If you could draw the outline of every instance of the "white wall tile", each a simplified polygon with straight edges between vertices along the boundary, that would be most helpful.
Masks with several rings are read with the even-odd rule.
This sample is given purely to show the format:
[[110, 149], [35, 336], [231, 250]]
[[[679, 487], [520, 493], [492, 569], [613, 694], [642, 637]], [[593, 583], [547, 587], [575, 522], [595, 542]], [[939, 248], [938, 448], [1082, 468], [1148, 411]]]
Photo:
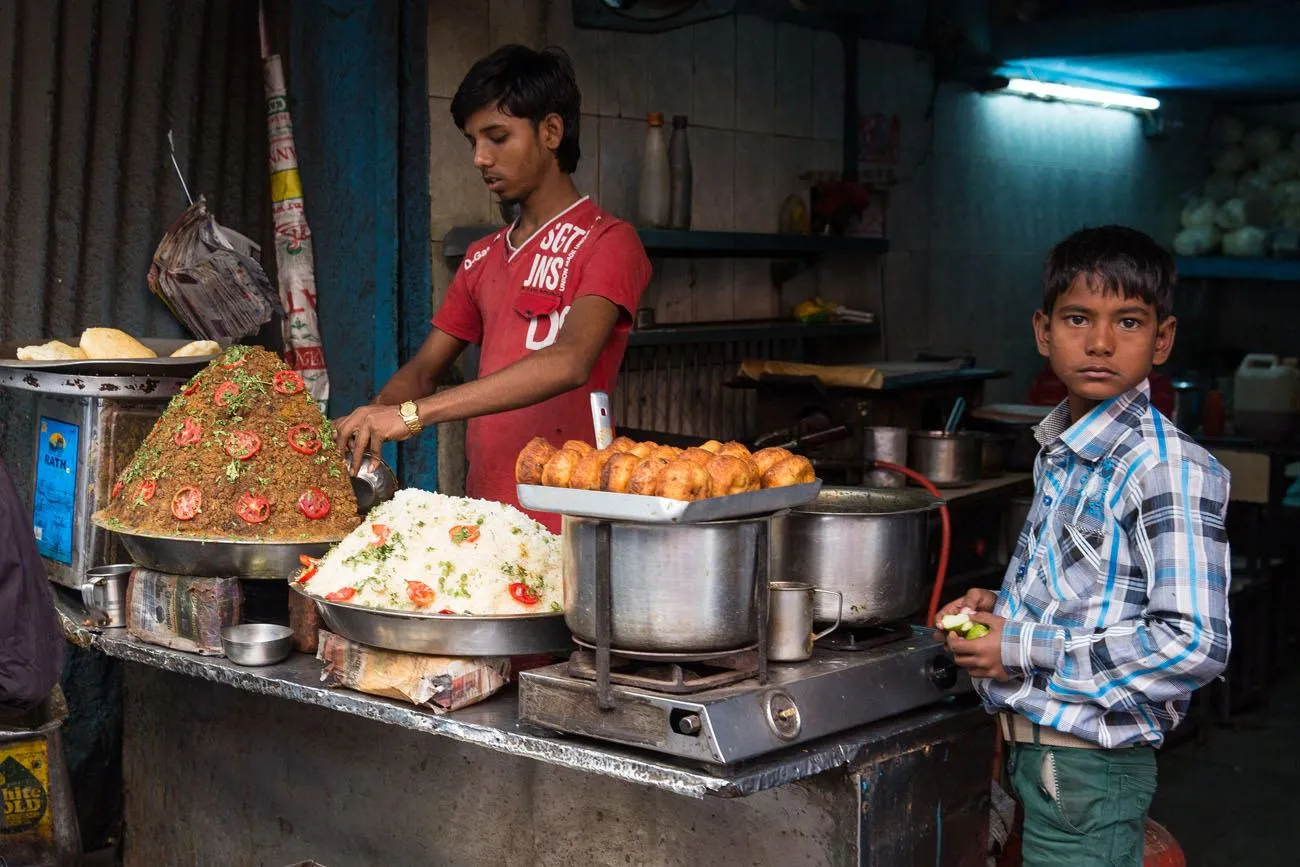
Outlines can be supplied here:
[[603, 116], [643, 119], [647, 112], [647, 58], [656, 37], [645, 35], [601, 30], [599, 37], [599, 59], [600, 79], [597, 112]]
[[[530, 0], [489, 0], [488, 14], [491, 30], [492, 47], [515, 43], [539, 49], [543, 46], [545, 39], [545, 22], [546, 4]], [[481, 8], [481, 0], [477, 5]]]
[[693, 75], [691, 92], [692, 106], [692, 124], [723, 129], [734, 128], [736, 113], [736, 76], [737, 68], [736, 45], [736, 16], [728, 16], [688, 28], [693, 40]]
[[734, 226], [737, 231], [775, 232], [778, 222], [778, 201], [771, 181], [774, 170], [774, 150], [771, 136], [754, 133], [737, 132], [735, 136], [735, 162], [734, 171], [735, 183]]
[[812, 30], [788, 24], [778, 24], [776, 29], [773, 131], [779, 135], [813, 137], [812, 120]]
[[573, 175], [574, 182], [580, 193], [588, 195], [598, 202], [600, 198], [599, 172], [600, 160], [600, 138], [599, 134], [600, 118], [594, 114], [583, 114], [580, 119], [580, 141], [581, 154], [577, 170]]
[[700, 259], [691, 261], [690, 269], [691, 279], [691, 320], [697, 322], [712, 322], [734, 320], [737, 316], [733, 291], [734, 283], [735, 263], [728, 259]]
[[464, 14], [464, 4], [458, 0], [432, 0], [428, 12], [428, 79], [429, 95], [451, 99], [459, 84], [474, 62], [490, 52], [489, 16]]
[[731, 131], [696, 127], [689, 130], [692, 165], [692, 229], [729, 231], [734, 224], [735, 158], [735, 134]]
[[597, 114], [599, 98], [599, 31], [578, 28], [573, 24], [571, 0], [554, 0], [548, 4], [545, 37], [546, 44], [560, 47], [568, 53], [574, 66], [575, 75], [582, 97], [582, 109], [584, 113]]
[[776, 290], [772, 282], [770, 260], [760, 259], [737, 259], [734, 263], [734, 300], [735, 318], [741, 320], [775, 318], [779, 312], [779, 304]]
[[645, 122], [608, 117], [601, 117], [598, 122], [599, 132], [599, 202], [602, 208], [619, 217], [632, 222], [636, 221], [640, 167], [644, 144]]
[[823, 31], [815, 31], [812, 35], [812, 137], [819, 139], [840, 140], [844, 130], [844, 61], [843, 44], [835, 34]]
[[664, 113], [666, 125], [670, 124], [673, 115], [690, 115], [692, 108], [692, 95], [694, 52], [694, 36], [689, 28], [683, 28], [656, 36], [647, 60], [647, 111]]
[[742, 15], [736, 18], [736, 129], [751, 132], [768, 133], [773, 132], [775, 93], [775, 26], [770, 22], [750, 16]]
[[491, 197], [472, 161], [471, 153], [461, 133], [450, 120], [449, 111], [450, 99], [434, 97], [430, 99], [430, 184], [431, 238], [441, 240], [448, 228], [457, 225], [491, 224], [496, 218], [491, 205]]
[[789, 195], [798, 195], [808, 201], [808, 182], [801, 177], [812, 171], [815, 163], [815, 141], [805, 138], [795, 138], [778, 136], [772, 139], [773, 151], [773, 171], [771, 182], [775, 201], [779, 209]]

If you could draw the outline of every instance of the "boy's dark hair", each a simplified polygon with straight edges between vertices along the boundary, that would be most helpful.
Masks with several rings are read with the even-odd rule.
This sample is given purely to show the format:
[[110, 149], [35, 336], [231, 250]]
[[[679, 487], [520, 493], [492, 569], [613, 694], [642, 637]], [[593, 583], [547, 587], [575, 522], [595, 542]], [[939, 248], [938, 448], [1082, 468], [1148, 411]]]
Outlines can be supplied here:
[[451, 102], [450, 110], [457, 127], [463, 131], [470, 115], [486, 107], [496, 106], [509, 115], [530, 120], [535, 128], [550, 114], [557, 114], [563, 122], [564, 133], [556, 154], [560, 170], [571, 175], [575, 171], [580, 157], [579, 133], [581, 98], [571, 61], [562, 49], [552, 47], [539, 51], [517, 44], [508, 44], [497, 49], [474, 64], [464, 78]]
[[1056, 244], [1048, 254], [1044, 268], [1043, 311], [1050, 315], [1057, 300], [1081, 273], [1095, 277], [1106, 292], [1122, 294], [1126, 298], [1136, 298], [1153, 306], [1160, 321], [1171, 315], [1176, 274], [1174, 257], [1147, 234], [1128, 227], [1111, 225], [1080, 230]]

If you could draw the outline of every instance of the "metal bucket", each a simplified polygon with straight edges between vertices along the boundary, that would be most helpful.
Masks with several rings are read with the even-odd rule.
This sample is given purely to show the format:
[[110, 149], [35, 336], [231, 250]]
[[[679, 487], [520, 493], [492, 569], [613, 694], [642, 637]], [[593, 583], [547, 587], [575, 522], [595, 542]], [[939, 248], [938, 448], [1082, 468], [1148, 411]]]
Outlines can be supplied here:
[[[758, 544], [767, 517], [693, 524], [664, 524], [610, 522], [610, 644], [613, 649], [631, 652], [701, 654], [731, 650], [756, 644], [758, 637], [755, 601]], [[563, 573], [566, 622], [576, 639], [593, 645], [596, 640], [596, 545], [599, 520], [566, 516], [563, 522]]]
[[[772, 519], [772, 580], [803, 582], [843, 594], [841, 621], [846, 626], [863, 627], [901, 620], [921, 609], [934, 579], [929, 560], [930, 515], [942, 504], [927, 492], [913, 488], [901, 490], [842, 487], [826, 487], [815, 502]], [[815, 621], [828, 624], [836, 618], [833, 601], [817, 598]]]
[[0, 798], [5, 808], [0, 814], [0, 863], [24, 867], [72, 867], [81, 863], [81, 843], [78, 822], [61, 740], [61, 726], [67, 710], [58, 687], [37, 716], [39, 721], [31, 728], [20, 727], [0, 714]]

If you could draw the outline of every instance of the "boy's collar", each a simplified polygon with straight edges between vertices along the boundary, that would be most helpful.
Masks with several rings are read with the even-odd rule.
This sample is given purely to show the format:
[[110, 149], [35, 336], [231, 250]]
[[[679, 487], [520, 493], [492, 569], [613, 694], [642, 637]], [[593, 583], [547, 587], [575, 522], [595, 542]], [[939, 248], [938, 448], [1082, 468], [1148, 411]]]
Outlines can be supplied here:
[[1115, 426], [1119, 425], [1126, 429], [1136, 429], [1150, 406], [1149, 381], [1145, 380], [1123, 393], [1099, 404], [1076, 422], [1071, 424], [1068, 399], [1054, 408], [1034, 430], [1035, 437], [1042, 447], [1051, 451], [1058, 441], [1082, 458], [1091, 461], [1099, 460], [1110, 452], [1118, 438]]

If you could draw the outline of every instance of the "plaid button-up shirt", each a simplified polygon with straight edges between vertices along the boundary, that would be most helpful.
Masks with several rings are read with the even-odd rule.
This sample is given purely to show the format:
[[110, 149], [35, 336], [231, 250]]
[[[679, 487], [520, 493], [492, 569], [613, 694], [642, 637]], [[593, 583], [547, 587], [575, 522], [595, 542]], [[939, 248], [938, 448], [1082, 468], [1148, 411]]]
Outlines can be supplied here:
[[1225, 529], [1230, 475], [1220, 464], [1151, 406], [1146, 383], [1101, 404], [1072, 425], [1066, 403], [1057, 406], [1034, 431], [1041, 447], [1034, 469], [1036, 493], [994, 610], [1006, 619], [1001, 646], [1003, 666], [1012, 679], [1005, 683], [977, 678], [975, 686], [990, 708], [1014, 710], [1036, 722], [1110, 748], [1143, 742], [1155, 745], [1185, 716], [1191, 693], [1223, 671], [1229, 651], [1228, 590], [1231, 560]]

